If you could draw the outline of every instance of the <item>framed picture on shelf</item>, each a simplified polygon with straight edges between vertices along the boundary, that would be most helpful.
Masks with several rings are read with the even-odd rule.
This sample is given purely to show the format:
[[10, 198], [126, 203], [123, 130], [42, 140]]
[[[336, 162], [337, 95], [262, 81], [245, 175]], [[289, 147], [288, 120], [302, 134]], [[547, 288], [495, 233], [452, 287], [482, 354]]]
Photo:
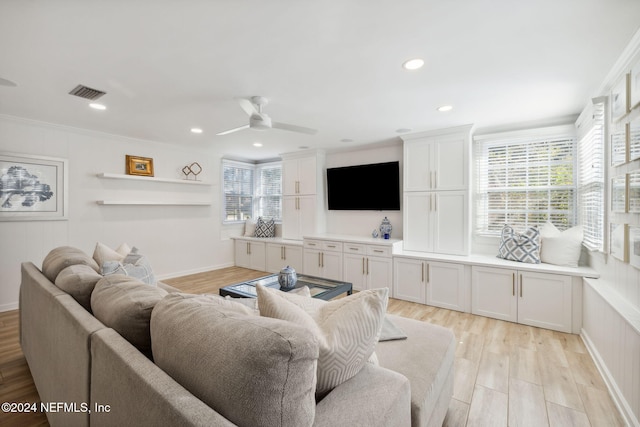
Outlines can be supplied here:
[[610, 148], [611, 166], [617, 166], [623, 164], [627, 162], [627, 144], [628, 140], [627, 135], [627, 131], [628, 127], [625, 125], [615, 127], [611, 135], [611, 141]]
[[630, 110], [640, 105], [640, 60], [632, 67], [629, 79], [630, 87]]
[[609, 237], [610, 241], [610, 254], [615, 258], [621, 260], [619, 261], [627, 262], [628, 258], [627, 248], [628, 236], [628, 228], [627, 224], [622, 224], [610, 223], [610, 233]]
[[611, 211], [618, 213], [627, 213], [627, 175], [620, 175], [622, 176], [615, 177], [611, 179]]
[[68, 220], [68, 203], [67, 194], [68, 190], [67, 159], [0, 152], [0, 220], [4, 221], [47, 220]]
[[126, 155], [126, 174], [130, 175], [147, 176], [154, 177], [153, 160], [152, 158], [134, 156], [130, 155]]
[[629, 156], [629, 161], [633, 161], [640, 158], [640, 116], [627, 124], [627, 132], [629, 144], [629, 150], [628, 148]]
[[610, 99], [611, 105], [611, 117], [612, 121], [618, 120], [628, 113], [628, 108], [627, 85], [628, 75], [626, 74], [620, 78], [620, 80], [613, 87], [611, 91]]
[[636, 268], [640, 269], [640, 226], [630, 226], [628, 232], [629, 236], [628, 249], [629, 259], [629, 263]]
[[640, 170], [636, 170], [636, 171], [629, 173], [627, 179], [627, 198], [628, 212], [633, 213], [640, 213]]

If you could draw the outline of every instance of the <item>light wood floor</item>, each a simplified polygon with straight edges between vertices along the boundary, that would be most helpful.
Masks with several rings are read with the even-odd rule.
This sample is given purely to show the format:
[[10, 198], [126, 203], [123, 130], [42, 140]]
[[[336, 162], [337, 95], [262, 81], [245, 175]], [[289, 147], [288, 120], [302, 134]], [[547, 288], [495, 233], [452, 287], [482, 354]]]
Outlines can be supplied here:
[[[456, 354], [454, 395], [444, 425], [457, 427], [470, 426], [496, 427], [501, 426], [607, 426], [624, 426], [624, 422], [610, 397], [603, 381], [579, 336], [551, 331], [403, 301], [390, 299], [388, 312], [452, 328], [458, 341]], [[18, 310], [0, 313], [0, 402], [39, 402], [32, 379], [19, 345], [18, 332]], [[221, 286], [263, 276], [264, 272], [233, 267], [164, 281], [187, 293], [217, 293]], [[33, 426], [48, 425], [43, 414], [5, 414], [0, 412], [0, 426]]]

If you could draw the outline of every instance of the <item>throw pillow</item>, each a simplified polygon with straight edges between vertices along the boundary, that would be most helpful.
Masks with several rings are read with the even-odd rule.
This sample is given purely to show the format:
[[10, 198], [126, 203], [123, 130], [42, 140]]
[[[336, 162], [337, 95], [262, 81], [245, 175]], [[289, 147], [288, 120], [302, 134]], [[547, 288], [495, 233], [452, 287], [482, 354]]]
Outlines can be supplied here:
[[98, 242], [94, 250], [93, 257], [97, 264], [101, 266], [107, 261], [122, 261], [127, 254], [131, 252], [131, 248], [125, 243], [123, 243], [115, 250], [100, 242]]
[[255, 237], [264, 238], [269, 238], [275, 236], [275, 223], [274, 219], [266, 220], [266, 221], [261, 217], [259, 217], [256, 226]]
[[245, 222], [245, 229], [244, 236], [247, 237], [254, 237], [256, 232], [256, 228], [257, 224], [255, 220], [251, 219], [247, 219]]
[[169, 293], [160, 288], [148, 286], [133, 278], [114, 275], [102, 278], [96, 285], [91, 296], [91, 306], [94, 316], [106, 326], [114, 329], [141, 352], [151, 359], [150, 319], [152, 311], [157, 303]]
[[88, 311], [91, 312], [91, 295], [97, 282], [103, 277], [92, 268], [86, 265], [79, 264], [66, 267], [58, 275], [55, 280], [55, 285], [70, 295], [81, 305]]
[[316, 404], [314, 392], [318, 347], [317, 341], [303, 327], [285, 321], [252, 315], [247, 315], [206, 298], [190, 298], [178, 293], [171, 293], [155, 306], [151, 319], [151, 329], [154, 363], [196, 396], [235, 425], [260, 427], [277, 426], [311, 426], [314, 420]]
[[552, 264], [563, 266], [577, 267], [582, 250], [583, 232], [582, 226], [579, 225], [564, 231], [559, 230], [550, 222], [548, 222], [540, 228], [541, 242], [541, 252], [540, 256], [542, 262]]
[[120, 274], [133, 277], [147, 284], [156, 286], [157, 284], [152, 268], [146, 257], [138, 253], [138, 249], [134, 247], [128, 255], [121, 262], [115, 261], [107, 261], [102, 265], [101, 274], [104, 276], [115, 274]]
[[321, 396], [356, 375], [365, 365], [373, 353], [379, 337], [388, 302], [388, 289], [384, 288], [364, 291], [336, 300], [325, 302], [302, 296], [288, 293], [258, 285], [258, 305], [261, 315], [289, 321], [307, 328], [318, 340], [320, 350], [317, 371], [317, 384], [316, 393]]
[[540, 264], [540, 234], [537, 226], [528, 228], [524, 233], [516, 233], [514, 229], [509, 225], [505, 225], [502, 230], [501, 239], [499, 249], [498, 258], [528, 263]]
[[73, 265], [86, 265], [98, 272], [100, 269], [99, 265], [88, 255], [79, 249], [68, 246], [62, 246], [51, 250], [43, 260], [42, 269], [43, 274], [52, 282], [55, 282], [56, 278], [61, 271], [67, 267]]

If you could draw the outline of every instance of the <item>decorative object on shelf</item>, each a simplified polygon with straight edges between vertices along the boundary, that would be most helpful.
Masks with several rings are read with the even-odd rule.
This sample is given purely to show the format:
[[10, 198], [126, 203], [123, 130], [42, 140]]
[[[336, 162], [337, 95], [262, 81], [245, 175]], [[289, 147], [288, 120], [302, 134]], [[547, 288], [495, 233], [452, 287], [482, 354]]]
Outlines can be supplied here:
[[185, 175], [185, 179], [188, 180], [190, 174], [191, 174], [195, 175], [193, 179], [197, 181], [197, 175], [201, 173], [202, 172], [202, 168], [199, 164], [198, 162], [194, 162], [189, 165], [183, 166], [182, 171]]
[[628, 74], [624, 74], [620, 79], [616, 85], [612, 88], [610, 97], [611, 109], [611, 117], [612, 121], [616, 121], [626, 115], [628, 111], [628, 102], [627, 89]]
[[0, 220], [9, 221], [40, 220], [66, 220], [68, 207], [67, 195], [68, 183], [66, 159], [9, 153], [0, 153]]
[[623, 213], [627, 212], [627, 175], [620, 175], [622, 176], [615, 177], [611, 179], [611, 212]]
[[381, 223], [380, 227], [380, 231], [382, 238], [386, 239], [390, 239], [392, 228], [392, 226], [390, 222], [386, 216], [385, 216]]
[[129, 155], [126, 155], [126, 174], [130, 175], [147, 176], [154, 176], [153, 162], [152, 158], [141, 157]]
[[614, 129], [611, 135], [610, 153], [611, 161], [611, 166], [617, 166], [623, 164], [627, 162], [627, 125], [621, 125], [613, 126]]
[[632, 67], [629, 80], [630, 80], [630, 109], [640, 106], [640, 61], [639, 59], [633, 67]]
[[278, 281], [281, 287], [286, 289], [290, 289], [294, 288], [297, 281], [297, 275], [295, 269], [291, 268], [290, 266], [286, 266], [286, 267], [280, 270], [278, 277]]
[[627, 183], [627, 200], [628, 212], [633, 213], [640, 213], [640, 170], [636, 170], [628, 174]]
[[630, 264], [636, 268], [640, 269], [640, 227], [636, 226], [630, 226], [628, 229], [629, 241], [628, 248], [629, 260]]
[[620, 261], [627, 262], [628, 258], [627, 246], [628, 238], [628, 224], [622, 224], [610, 223], [610, 233], [609, 237], [610, 243], [610, 252], [612, 256], [620, 260]]
[[371, 234], [373, 238], [377, 238], [379, 237], [379, 233], [377, 229], [374, 229]]

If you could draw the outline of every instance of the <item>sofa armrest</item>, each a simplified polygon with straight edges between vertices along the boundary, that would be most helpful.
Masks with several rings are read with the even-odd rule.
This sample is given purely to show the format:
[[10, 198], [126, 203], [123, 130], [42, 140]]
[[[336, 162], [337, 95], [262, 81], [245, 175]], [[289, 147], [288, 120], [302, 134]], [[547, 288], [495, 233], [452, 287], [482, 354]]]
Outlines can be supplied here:
[[364, 425], [371, 427], [407, 426], [411, 425], [411, 394], [409, 382], [407, 378], [395, 372], [366, 363], [364, 368], [354, 377], [343, 383], [334, 389], [321, 401], [317, 404], [314, 427], [333, 427], [339, 425]]

